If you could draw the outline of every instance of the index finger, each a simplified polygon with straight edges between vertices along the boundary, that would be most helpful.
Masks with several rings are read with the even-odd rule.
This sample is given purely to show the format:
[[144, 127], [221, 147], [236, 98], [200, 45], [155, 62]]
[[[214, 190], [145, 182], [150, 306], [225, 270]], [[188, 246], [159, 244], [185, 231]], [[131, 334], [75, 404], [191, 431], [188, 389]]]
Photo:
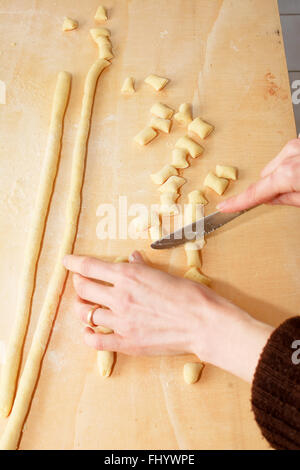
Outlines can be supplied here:
[[255, 183], [248, 187], [245, 191], [238, 195], [230, 198], [217, 205], [217, 208], [222, 212], [234, 212], [254, 207], [260, 204], [265, 203], [275, 198], [279, 194], [281, 193], [280, 189], [276, 183], [276, 174], [272, 173]]
[[66, 268], [74, 273], [78, 273], [85, 277], [91, 278], [97, 280], [104, 281], [113, 284], [120, 278], [120, 265], [103, 261], [96, 258], [84, 256], [70, 255], [66, 255], [63, 259], [63, 263]]

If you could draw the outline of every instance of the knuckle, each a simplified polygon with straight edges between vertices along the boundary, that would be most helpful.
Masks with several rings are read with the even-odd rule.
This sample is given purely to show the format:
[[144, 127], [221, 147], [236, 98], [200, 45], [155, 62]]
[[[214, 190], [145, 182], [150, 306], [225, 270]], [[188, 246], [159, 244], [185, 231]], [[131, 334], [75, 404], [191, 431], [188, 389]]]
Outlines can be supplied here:
[[83, 297], [86, 291], [86, 286], [87, 282], [86, 279], [80, 276], [76, 276], [75, 279], [75, 287], [76, 291], [80, 297]]
[[81, 258], [80, 265], [80, 273], [85, 276], [89, 276], [89, 275], [91, 268], [91, 258], [85, 256]]
[[286, 147], [289, 153], [296, 153], [300, 152], [300, 139], [293, 139], [287, 143]]
[[284, 178], [288, 180], [292, 180], [295, 176], [296, 172], [296, 167], [295, 163], [291, 160], [286, 160], [288, 161], [284, 161], [280, 166], [280, 172], [284, 177]]
[[77, 300], [74, 304], [74, 308], [75, 312], [79, 317], [82, 321], [84, 315], [85, 309], [82, 303], [83, 302], [81, 302]]
[[247, 190], [247, 195], [249, 199], [250, 200], [254, 202], [258, 201], [257, 200], [257, 188], [255, 184], [252, 184]]

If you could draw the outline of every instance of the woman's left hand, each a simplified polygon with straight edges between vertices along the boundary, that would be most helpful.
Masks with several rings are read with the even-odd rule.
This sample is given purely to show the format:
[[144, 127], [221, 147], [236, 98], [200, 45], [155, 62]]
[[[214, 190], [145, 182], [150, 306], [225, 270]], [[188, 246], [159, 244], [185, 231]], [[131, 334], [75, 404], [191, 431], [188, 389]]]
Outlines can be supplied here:
[[83, 322], [87, 323], [88, 314], [94, 305], [99, 305], [93, 315], [93, 323], [115, 330], [112, 334], [96, 334], [92, 328], [85, 328], [85, 342], [94, 349], [117, 351], [132, 355], [159, 355], [187, 353], [193, 353], [203, 360], [223, 368], [247, 380], [251, 380], [262, 349], [272, 331], [271, 327], [255, 320], [242, 310], [207, 287], [189, 280], [173, 276], [146, 265], [138, 252], [134, 252], [131, 258], [131, 263], [109, 263], [93, 258], [69, 255], [64, 258], [64, 266], [74, 273], [73, 278], [74, 287], [79, 297], [76, 302], [75, 309]]

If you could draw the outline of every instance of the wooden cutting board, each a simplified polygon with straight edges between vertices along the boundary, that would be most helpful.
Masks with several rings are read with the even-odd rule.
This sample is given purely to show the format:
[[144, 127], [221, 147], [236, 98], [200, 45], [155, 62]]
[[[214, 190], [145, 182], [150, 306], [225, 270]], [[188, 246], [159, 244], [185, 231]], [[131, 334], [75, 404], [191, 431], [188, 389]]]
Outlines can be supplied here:
[[[220, 163], [236, 165], [239, 169], [239, 181], [231, 185], [225, 197], [238, 193], [257, 178], [264, 165], [296, 134], [277, 4], [275, 0], [220, 1], [216, 0], [105, 0], [110, 19], [107, 25], [111, 30], [115, 54], [113, 64], [99, 80], [89, 141], [82, 207], [75, 252], [112, 259], [118, 255], [127, 255], [135, 248], [142, 249], [147, 260], [163, 270], [182, 275], [185, 269], [184, 249], [153, 253], [147, 240], [98, 240], [95, 230], [100, 219], [96, 214], [99, 204], [112, 203], [118, 208], [119, 196], [127, 196], [129, 203], [158, 203], [158, 194], [148, 176], [170, 160], [172, 147], [184, 130], [175, 125], [170, 136], [160, 136], [147, 147], [139, 149], [132, 137], [148, 122], [150, 105], [159, 99], [175, 108], [182, 102], [193, 102], [194, 115], [200, 115], [215, 125], [216, 131], [205, 143], [205, 153], [184, 172], [188, 182], [183, 188], [181, 202], [186, 201], [187, 192], [201, 187], [206, 173]], [[254, 421], [250, 408], [250, 386], [232, 375], [209, 365], [205, 368], [201, 381], [193, 386], [187, 386], [182, 380], [182, 368], [187, 357], [136, 358], [119, 355], [113, 375], [107, 380], [100, 378], [96, 368], [96, 353], [82, 344], [82, 327], [73, 312], [74, 292], [69, 278], [67, 283], [21, 442], [21, 449], [163, 449], [268, 449]], [[98, 53], [87, 31], [95, 25], [93, 17], [99, 1], [2, 0], [0, 11], [1, 65], [0, 78], [6, 85], [6, 105], [1, 105], [0, 240], [0, 279], [1, 283], [0, 358], [3, 362], [16, 305], [16, 296], [25, 243], [43, 159], [53, 94], [57, 73], [65, 69], [73, 74], [71, 98], [66, 116], [61, 160], [38, 269], [31, 321], [25, 351], [25, 357], [41, 307], [64, 227], [64, 211], [69, 182], [73, 144], [80, 111], [84, 76]], [[285, 207], [262, 207], [210, 237], [203, 252], [204, 272], [213, 279], [213, 288], [261, 320], [277, 325], [286, 318], [299, 313], [299, 239], [300, 225], [299, 210]], [[158, 95], [142, 81], [151, 72], [170, 78], [170, 84]], [[131, 75], [136, 78], [137, 93], [128, 99], [121, 96], [120, 89], [124, 78]], [[65, 15], [79, 20], [79, 30], [64, 34], [60, 28]], [[219, 198], [209, 191], [207, 213], [212, 212]], [[5, 420], [0, 420], [0, 431], [4, 430]]]

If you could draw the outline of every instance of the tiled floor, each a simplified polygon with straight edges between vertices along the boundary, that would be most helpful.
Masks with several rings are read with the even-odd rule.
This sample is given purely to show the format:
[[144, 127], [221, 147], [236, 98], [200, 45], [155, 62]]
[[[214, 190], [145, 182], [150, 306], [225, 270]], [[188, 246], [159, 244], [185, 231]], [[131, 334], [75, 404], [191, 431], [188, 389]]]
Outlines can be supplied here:
[[289, 73], [295, 117], [298, 134], [300, 131], [300, 50], [299, 46], [300, 34], [300, 0], [278, 0], [278, 2], [281, 19], [282, 30], [284, 39], [287, 62]]

